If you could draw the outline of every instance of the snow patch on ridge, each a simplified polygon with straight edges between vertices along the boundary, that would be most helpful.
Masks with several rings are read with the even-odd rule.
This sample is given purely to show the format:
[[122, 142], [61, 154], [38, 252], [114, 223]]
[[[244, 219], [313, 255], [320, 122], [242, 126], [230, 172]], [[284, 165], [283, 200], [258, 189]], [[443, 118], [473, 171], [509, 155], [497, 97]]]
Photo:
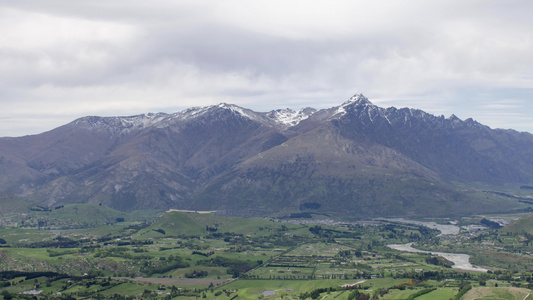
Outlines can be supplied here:
[[360, 94], [356, 94], [350, 98], [340, 106], [337, 109], [334, 114], [335, 115], [339, 114], [343, 115], [347, 113], [347, 108], [352, 106], [355, 105], [360, 106], [358, 105], [365, 106], [373, 106], [373, 105], [364, 95]]
[[257, 120], [258, 118], [255, 112], [251, 111], [252, 110], [245, 109], [235, 105], [224, 103], [220, 103], [220, 104], [203, 107], [194, 107], [186, 109], [182, 111], [173, 114], [173, 119], [183, 120], [187, 120], [196, 118], [219, 109], [228, 110], [253, 120]]
[[297, 125], [302, 121], [306, 119], [313, 114], [316, 110], [312, 108], [305, 108], [297, 112], [291, 109], [287, 108], [285, 109], [280, 109], [271, 111], [266, 114], [266, 117], [278, 124], [284, 125], [289, 127]]
[[144, 114], [132, 116], [120, 117], [102, 117], [92, 116], [81, 118], [76, 120], [71, 124], [92, 130], [106, 130], [112, 132], [128, 132], [134, 130], [144, 129], [160, 122], [168, 116], [167, 114], [163, 113], [153, 114], [154, 113]]
[[168, 115], [161, 113], [156, 114], [151, 113], [147, 114], [140, 115], [120, 118], [121, 125], [125, 128], [136, 129], [140, 129], [148, 127], [154, 124], [158, 123]]
[[228, 109], [239, 114], [252, 120], [256, 120], [257, 121], [260, 119], [256, 113], [248, 109], [245, 109], [241, 107], [235, 105], [224, 103], [219, 103], [218, 107], [226, 109]]

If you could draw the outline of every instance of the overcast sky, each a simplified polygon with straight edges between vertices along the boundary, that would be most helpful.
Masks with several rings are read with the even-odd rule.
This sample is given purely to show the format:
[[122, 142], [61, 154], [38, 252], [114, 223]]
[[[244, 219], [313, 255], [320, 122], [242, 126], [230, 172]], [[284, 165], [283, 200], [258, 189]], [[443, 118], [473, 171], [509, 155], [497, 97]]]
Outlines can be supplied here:
[[304, 107], [326, 108], [340, 104], [356, 93], [362, 93], [378, 106], [413, 107], [437, 115], [455, 115], [462, 119], [470, 117], [493, 128], [510, 128], [533, 133], [533, 1], [448, 0], [444, 1], [368, 1], [256, 0], [252, 1], [98, 0], [85, 1], [77, 0], [0, 0], [0, 136], [16, 136], [41, 133], [86, 115], [114, 116], [159, 112], [173, 113], [192, 106], [202, 106], [226, 102], [261, 111], [288, 107], [297, 110]]

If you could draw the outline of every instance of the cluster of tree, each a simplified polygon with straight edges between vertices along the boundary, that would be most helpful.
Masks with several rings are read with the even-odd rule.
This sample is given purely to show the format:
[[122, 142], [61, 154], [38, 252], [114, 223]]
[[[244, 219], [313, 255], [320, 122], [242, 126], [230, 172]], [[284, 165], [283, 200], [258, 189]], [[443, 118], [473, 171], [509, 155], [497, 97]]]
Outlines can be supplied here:
[[194, 250], [196, 251], [192, 251], [192, 255], [200, 255], [206, 257], [210, 257], [208, 256], [214, 255], [214, 251], [210, 251], [206, 253], [205, 253], [198, 251]]
[[428, 288], [420, 290], [415, 293], [410, 295], [408, 298], [408, 300], [414, 300], [416, 298], [429, 293], [437, 289], [436, 287], [432, 288]]
[[53, 240], [49, 241], [45, 241], [35, 242], [27, 245], [26, 247], [31, 248], [72, 248], [76, 247], [80, 245], [80, 242], [64, 237], [58, 236]]
[[456, 299], [458, 300], [462, 298], [461, 297], [469, 291], [472, 287], [470, 283], [461, 283], [459, 287], [459, 290], [455, 298]]
[[218, 228], [216, 225], [212, 227], [211, 227], [207, 225], [206, 224], [205, 228], [207, 232], [215, 232], [219, 229]]
[[439, 266], [443, 266], [447, 268], [451, 268], [454, 264], [453, 262], [443, 257], [437, 256], [429, 256], [425, 258], [426, 263], [435, 265]]
[[197, 262], [197, 265], [211, 266], [220, 267], [227, 267], [227, 274], [231, 274], [235, 278], [239, 277], [241, 273], [242, 274], [260, 265], [260, 261], [238, 260], [240, 259], [222, 257], [220, 256], [206, 260], [201, 260]]
[[123, 236], [118, 235], [112, 236], [109, 232], [109, 234], [104, 235], [96, 239], [96, 242], [101, 243], [109, 241], [114, 240], [121, 238], [123, 238]]
[[120, 240], [121, 241], [117, 241], [116, 244], [118, 246], [130, 246], [128, 245], [137, 246], [146, 245], [150, 245], [154, 243], [153, 240], [132, 240], [128, 241]]
[[51, 209], [50, 208], [38, 205], [32, 207], [31, 206], [30, 211], [45, 212], [51, 212]]
[[498, 223], [484, 218], [479, 222], [485, 226], [489, 228], [495, 229], [499, 229], [503, 227]]
[[[347, 299], [350, 300], [369, 300], [371, 299], [370, 295], [365, 293], [363, 293], [358, 290], [354, 290], [349, 294]], [[378, 299], [377, 295], [375, 295], [371, 298], [373, 299]]]
[[2, 280], [9, 280], [14, 279], [18, 277], [25, 277], [26, 280], [42, 277], [52, 278], [52, 280], [57, 280], [63, 278], [70, 278], [72, 277], [67, 275], [54, 272], [34, 272], [12, 271], [3, 271], [1, 272], [0, 273], [0, 278], [2, 278]]
[[337, 254], [336, 256], [341, 257], [350, 258], [354, 255], [359, 258], [362, 257], [362, 252], [359, 250], [340, 250]]
[[185, 275], [186, 278], [201, 278], [206, 277], [208, 276], [208, 272], [204, 270], [193, 270], [193, 272], [187, 273]]
[[300, 294], [299, 297], [301, 299], [309, 299], [307, 298], [317, 299], [319, 298], [321, 293], [336, 291], [336, 288], [332, 287], [328, 287], [330, 288], [321, 288], [315, 289], [311, 291]]
[[150, 276], [154, 274], [160, 274], [165, 273], [172, 270], [182, 268], [186, 268], [190, 266], [189, 263], [185, 262], [181, 257], [177, 256], [172, 256], [167, 259], [161, 260], [157, 263], [153, 262], [154, 261], [149, 262], [147, 261], [145, 266], [141, 267], [140, 271]]
[[433, 280], [440, 281], [447, 279], [454, 279], [458, 281], [477, 280], [486, 280], [492, 278], [497, 280], [508, 281], [512, 280], [513, 273], [508, 271], [503, 272], [498, 270], [494, 271], [495, 272], [489, 270], [487, 273], [462, 273], [451, 270], [450, 271], [446, 270], [417, 272], [411, 270], [400, 273], [394, 274], [394, 278], [404, 278], [416, 280], [417, 282], [421, 282], [429, 280]]

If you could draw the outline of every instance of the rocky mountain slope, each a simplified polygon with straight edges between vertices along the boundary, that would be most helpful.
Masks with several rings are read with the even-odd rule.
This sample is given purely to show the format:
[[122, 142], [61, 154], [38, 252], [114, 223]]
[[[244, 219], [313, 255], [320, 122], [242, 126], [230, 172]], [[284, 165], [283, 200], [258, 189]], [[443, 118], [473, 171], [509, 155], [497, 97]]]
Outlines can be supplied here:
[[80, 202], [102, 203], [124, 211], [155, 208], [212, 209], [235, 215], [280, 215], [318, 213], [361, 217], [465, 214], [509, 208], [509, 203], [492, 193], [490, 197], [463, 188], [474, 182], [495, 185], [507, 183], [528, 184], [533, 182], [533, 135], [509, 130], [494, 130], [470, 119], [463, 121], [454, 116], [448, 118], [435, 116], [416, 109], [380, 108], [361, 95], [356, 95], [340, 106], [321, 110], [307, 108], [298, 112], [287, 109], [261, 113], [229, 104], [192, 108], [173, 114], [151, 114], [128, 117], [85, 117], [51, 131], [32, 136], [0, 139], [0, 191], [25, 197], [49, 205]]

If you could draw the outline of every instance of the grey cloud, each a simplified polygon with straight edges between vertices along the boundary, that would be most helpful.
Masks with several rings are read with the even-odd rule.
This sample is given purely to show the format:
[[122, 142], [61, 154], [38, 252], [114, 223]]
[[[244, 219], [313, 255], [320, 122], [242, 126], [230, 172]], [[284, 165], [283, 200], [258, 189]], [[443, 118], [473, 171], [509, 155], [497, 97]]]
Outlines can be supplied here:
[[[516, 89], [533, 87], [533, 58], [529, 53], [533, 45], [532, 22], [526, 13], [529, 1], [510, 1], [502, 4], [495, 1], [450, 1], [442, 2], [408, 1], [388, 7], [375, 4], [367, 8], [364, 2], [337, 2], [331, 10], [324, 1], [324, 17], [319, 11], [287, 13], [281, 10], [286, 3], [274, 1], [269, 7], [254, 7], [244, 1], [229, 1], [226, 6], [208, 1], [171, 2], [111, 1], [19, 1], [4, 1], [3, 6], [15, 11], [37, 13], [50, 18], [62, 18], [87, 21], [94, 30], [109, 28], [111, 38], [96, 40], [90, 38], [90, 27], [86, 38], [73, 41], [67, 46], [57, 45], [50, 48], [26, 47], [14, 49], [0, 45], [0, 77], [4, 83], [0, 103], [17, 100], [29, 104], [46, 102], [53, 106], [56, 101], [69, 101], [80, 117], [86, 112], [88, 100], [93, 105], [95, 114], [132, 113], [174, 109], [223, 101], [244, 105], [253, 109], [266, 110], [289, 106], [296, 109], [306, 106], [321, 108], [337, 104], [357, 92], [361, 92], [377, 102], [398, 106], [415, 105], [430, 112], [472, 117], [483, 108], [475, 100], [477, 95], [489, 90], [493, 101], [502, 97], [494, 88], [514, 93]], [[312, 2], [307, 9], [319, 9], [320, 2]], [[280, 12], [279, 23], [271, 17]], [[517, 98], [526, 100], [529, 95], [520, 94]]]

